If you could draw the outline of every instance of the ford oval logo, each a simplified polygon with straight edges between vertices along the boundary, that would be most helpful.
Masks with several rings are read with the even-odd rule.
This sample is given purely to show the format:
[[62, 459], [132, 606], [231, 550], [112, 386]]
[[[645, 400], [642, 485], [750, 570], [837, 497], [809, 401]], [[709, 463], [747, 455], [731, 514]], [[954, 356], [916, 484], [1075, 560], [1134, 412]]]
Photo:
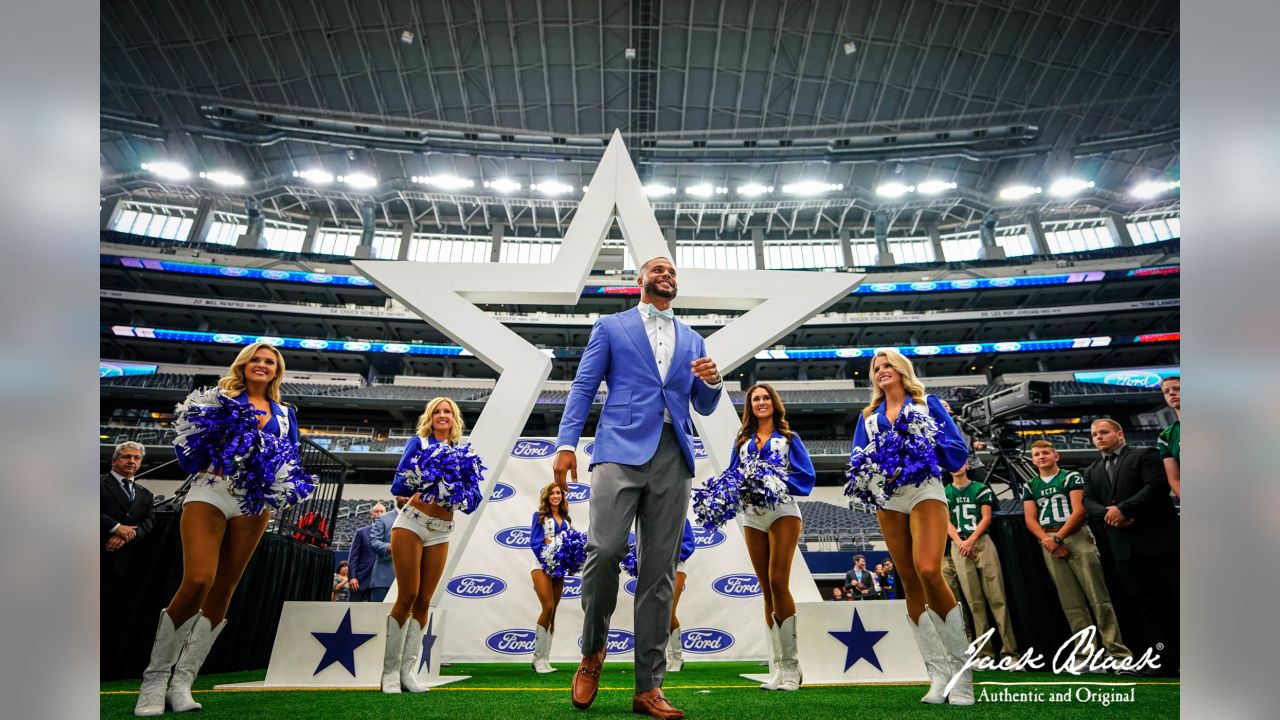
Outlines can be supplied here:
[[942, 352], [942, 347], [936, 346], [918, 346], [914, 348], [914, 354], [923, 356], [936, 355]]
[[593, 455], [595, 446], [595, 442], [590, 442], [584, 447], [584, 452], [589, 456]]
[[966, 279], [964, 280], [951, 281], [951, 288], [958, 290], [964, 290], [976, 288], [979, 283], [975, 280]]
[[286, 271], [272, 270], [265, 270], [261, 272], [262, 278], [274, 280], [282, 280], [289, 277], [290, 273]]
[[635, 595], [638, 582], [638, 578], [630, 578], [624, 585], [624, 591], [633, 596]]
[[256, 338], [256, 342], [276, 346], [283, 345], [285, 342], [284, 338], [269, 336], [260, 336]]
[[226, 276], [239, 277], [245, 276], [249, 273], [249, 269], [238, 267], [224, 267], [219, 269], [219, 273]]
[[514, 487], [505, 483], [500, 482], [496, 482], [489, 498], [491, 502], [496, 502], [511, 498], [516, 494]]
[[371, 343], [360, 341], [352, 341], [350, 342], [346, 342], [342, 344], [344, 350], [360, 352], [367, 351], [371, 348]]
[[590, 486], [583, 483], [575, 483], [571, 482], [567, 483], [568, 489], [567, 501], [570, 503], [579, 503], [588, 501], [590, 497]]
[[1003, 342], [999, 343], [995, 343], [993, 349], [997, 352], [1015, 352], [1021, 349], [1021, 343], [1015, 342]]
[[[631, 652], [635, 646], [635, 638], [633, 633], [625, 630], [615, 629], [611, 629], [607, 637], [606, 644], [606, 649], [608, 654], [615, 654]], [[583, 645], [581, 635], [578, 639], [579, 648]]]
[[933, 282], [917, 282], [910, 285], [911, 289], [915, 291], [932, 291], [937, 287], [937, 283]]
[[960, 344], [955, 346], [956, 353], [961, 354], [973, 354], [982, 352], [983, 345], [979, 344]]
[[307, 282], [327, 284], [333, 282], [333, 277], [325, 274], [310, 273], [305, 276]]
[[876, 283], [869, 286], [873, 292], [894, 292], [897, 288], [897, 283]]
[[383, 351], [389, 353], [402, 354], [410, 352], [410, 346], [406, 344], [394, 343], [383, 344]]
[[733, 646], [735, 639], [728, 632], [712, 628], [695, 628], [681, 631], [681, 645], [684, 651], [697, 654], [710, 654], [722, 652]]
[[506, 588], [506, 582], [499, 578], [480, 574], [457, 576], [446, 585], [446, 590], [449, 594], [463, 598], [485, 598], [495, 596], [502, 593]]
[[243, 342], [243, 338], [241, 335], [229, 334], [220, 334], [222, 333], [213, 335], [213, 340], [218, 343], [239, 344]]
[[702, 549], [714, 547], [724, 542], [726, 538], [725, 534], [719, 530], [708, 530], [699, 526], [694, 526], [694, 530], [695, 548]]
[[316, 339], [305, 339], [300, 341], [301, 347], [314, 350], [321, 350], [326, 349], [329, 345], [328, 341]]
[[485, 643], [488, 648], [498, 653], [509, 655], [531, 654], [535, 650], [536, 634], [534, 630], [524, 629], [506, 629], [493, 633], [487, 637]]
[[1142, 387], [1158, 387], [1162, 378], [1158, 373], [1143, 371], [1128, 371], [1107, 374], [1103, 379], [1104, 384]]
[[551, 457], [555, 452], [555, 443], [551, 441], [537, 439], [535, 440], [521, 440], [517, 441], [511, 452], [511, 457], [518, 458], [542, 458]]
[[356, 285], [366, 286], [371, 285], [371, 281], [365, 277], [361, 276], [348, 276], [348, 280], [349, 284]]
[[561, 599], [580, 599], [582, 594], [582, 581], [581, 577], [575, 576], [568, 576], [564, 578], [564, 584]]
[[713, 581], [712, 587], [715, 592], [725, 596], [742, 598], [762, 595], [759, 579], [752, 574], [735, 574], [720, 577]]
[[497, 543], [507, 548], [520, 549], [528, 549], [530, 545], [530, 528], [526, 526], [521, 527], [513, 527], [504, 529], [495, 534], [494, 538]]
[[990, 281], [990, 285], [994, 287], [1009, 287], [1014, 285], [1018, 282], [1016, 278], [1004, 277], [1002, 278], [992, 278]]

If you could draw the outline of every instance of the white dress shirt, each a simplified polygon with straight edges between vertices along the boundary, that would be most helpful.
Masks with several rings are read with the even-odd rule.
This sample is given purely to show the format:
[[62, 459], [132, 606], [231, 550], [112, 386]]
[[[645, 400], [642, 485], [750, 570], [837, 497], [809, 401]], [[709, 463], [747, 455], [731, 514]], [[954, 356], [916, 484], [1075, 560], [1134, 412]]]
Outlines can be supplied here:
[[[674, 320], [649, 315], [650, 304], [641, 302], [637, 306], [637, 311], [641, 316], [653, 355], [658, 368], [660, 379], [665, 382], [671, 362], [675, 339], [675, 327]], [[672, 420], [668, 410], [664, 407], [664, 422], [670, 424]]]

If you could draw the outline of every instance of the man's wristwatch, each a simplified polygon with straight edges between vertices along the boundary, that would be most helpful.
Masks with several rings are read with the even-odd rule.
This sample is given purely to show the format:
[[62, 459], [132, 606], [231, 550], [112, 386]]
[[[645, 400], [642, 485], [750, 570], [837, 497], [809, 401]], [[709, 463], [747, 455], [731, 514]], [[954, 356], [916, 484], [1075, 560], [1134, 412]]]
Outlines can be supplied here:
[[1058, 535], [1054, 534], [1051, 536], [1056, 545], [1063, 545], [1063, 540]]

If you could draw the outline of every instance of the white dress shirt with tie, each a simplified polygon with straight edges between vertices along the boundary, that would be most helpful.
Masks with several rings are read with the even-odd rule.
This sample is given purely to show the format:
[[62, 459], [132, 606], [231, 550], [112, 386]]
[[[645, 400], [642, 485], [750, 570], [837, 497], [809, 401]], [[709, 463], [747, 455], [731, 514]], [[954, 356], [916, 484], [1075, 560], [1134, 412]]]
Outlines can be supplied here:
[[[126, 480], [123, 476], [112, 470], [110, 473], [118, 483], [128, 499], [132, 502], [135, 496], [135, 492], [132, 480]], [[112, 533], [119, 529], [121, 523], [117, 523], [111, 530]]]

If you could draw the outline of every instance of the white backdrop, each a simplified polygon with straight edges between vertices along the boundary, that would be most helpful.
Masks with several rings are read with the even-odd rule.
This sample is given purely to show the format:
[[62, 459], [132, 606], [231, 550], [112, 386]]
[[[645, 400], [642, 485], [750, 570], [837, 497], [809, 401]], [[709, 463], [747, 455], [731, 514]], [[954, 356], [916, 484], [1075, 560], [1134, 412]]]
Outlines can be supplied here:
[[[531, 660], [539, 605], [529, 577], [533, 555], [528, 546], [530, 521], [541, 488], [552, 479], [553, 440], [521, 438], [516, 445], [465, 548], [450, 547], [460, 553], [453, 576], [444, 578], [435, 603], [448, 610], [449, 625], [444, 642], [445, 662], [506, 662]], [[719, 531], [707, 534], [695, 525], [697, 548], [687, 564], [688, 579], [677, 612], [682, 624], [682, 639], [687, 661], [768, 659], [768, 649], [761, 596], [738, 525], [732, 522]], [[583, 615], [579, 599], [581, 578], [567, 579], [565, 593], [558, 610], [551, 659], [556, 662], [578, 662]], [[611, 624], [609, 660], [631, 662], [634, 658], [632, 579], [620, 571], [619, 599]], [[570, 494], [570, 512], [575, 528], [590, 533], [587, 497], [590, 491], [590, 439], [584, 439], [578, 448], [580, 475]], [[800, 552], [796, 552], [791, 588], [797, 602], [816, 602], [822, 600]], [[713, 474], [711, 464], [699, 443], [695, 486]]]

